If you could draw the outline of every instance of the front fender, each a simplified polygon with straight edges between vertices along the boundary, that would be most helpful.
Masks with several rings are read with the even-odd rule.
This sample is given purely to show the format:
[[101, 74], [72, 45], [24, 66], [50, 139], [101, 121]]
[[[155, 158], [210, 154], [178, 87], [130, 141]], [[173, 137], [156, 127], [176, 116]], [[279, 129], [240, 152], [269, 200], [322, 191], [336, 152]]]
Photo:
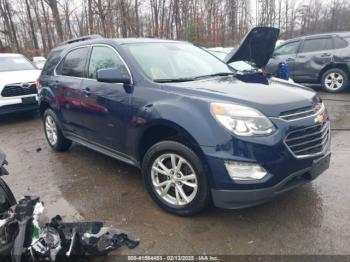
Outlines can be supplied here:
[[181, 97], [175, 100], [160, 101], [154, 104], [153, 105], [152, 113], [150, 121], [151, 124], [162, 121], [166, 121], [168, 123], [172, 123], [182, 129], [192, 137], [193, 137], [199, 146], [215, 146], [225, 140], [229, 140], [230, 136], [216, 121], [210, 112], [209, 103], [204, 100], [198, 100], [185, 97]]

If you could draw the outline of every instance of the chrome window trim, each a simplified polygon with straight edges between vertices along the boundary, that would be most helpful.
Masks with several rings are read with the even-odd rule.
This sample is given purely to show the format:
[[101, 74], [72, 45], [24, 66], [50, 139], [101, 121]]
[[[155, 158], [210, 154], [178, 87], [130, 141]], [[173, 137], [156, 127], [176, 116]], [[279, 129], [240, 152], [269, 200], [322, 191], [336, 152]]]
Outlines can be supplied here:
[[[134, 84], [133, 77], [132, 75], [129, 67], [125, 61], [120, 55], [116, 49], [111, 46], [107, 44], [91, 44], [89, 45], [84, 45], [72, 48], [63, 56], [57, 64], [54, 69], [54, 76], [58, 76], [65, 77], [80, 79], [84, 79], [89, 80], [96, 81], [98, 80], [86, 77], [78, 77], [62, 75], [56, 73], [56, 70], [57, 68], [69, 53], [74, 50], [81, 48], [86, 48], [100, 46], [109, 48], [113, 50], [121, 60], [126, 68], [128, 72], [130, 79], [130, 84], [132, 85]], [[88, 64], [90, 63], [91, 53], [90, 53], [88, 57]], [[114, 84], [119, 84], [117, 83], [116, 83]]]

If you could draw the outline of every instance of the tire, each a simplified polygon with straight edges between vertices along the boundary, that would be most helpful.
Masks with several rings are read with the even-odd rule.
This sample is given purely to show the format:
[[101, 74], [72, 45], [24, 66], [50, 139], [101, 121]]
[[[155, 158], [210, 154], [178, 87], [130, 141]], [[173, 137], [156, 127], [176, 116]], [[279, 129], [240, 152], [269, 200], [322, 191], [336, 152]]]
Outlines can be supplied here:
[[321, 81], [322, 89], [327, 92], [334, 93], [339, 93], [343, 91], [344, 91], [344, 89], [348, 87], [349, 82], [348, 75], [342, 70], [338, 68], [334, 68], [326, 71], [322, 76]]
[[56, 115], [53, 110], [49, 109], [48, 109], [44, 112], [43, 119], [45, 135], [45, 136], [49, 145], [54, 151], [61, 152], [67, 151], [70, 147], [72, 143], [72, 141], [65, 138], [60, 128], [59, 122]]
[[16, 204], [16, 200], [12, 192], [5, 181], [1, 178], [0, 179], [0, 187], [2, 188], [6, 195], [9, 205], [12, 206]]
[[[150, 195], [157, 204], [166, 211], [179, 216], [190, 216], [200, 212], [206, 208], [210, 202], [210, 191], [207, 176], [201, 160], [193, 150], [181, 143], [173, 141], [163, 141], [153, 145], [146, 153], [142, 165], [142, 171], [146, 188]], [[176, 167], [172, 169], [173, 158]], [[162, 161], [163, 167], [157, 165]], [[165, 185], [157, 187], [160, 183]], [[163, 196], [160, 195], [165, 192], [168, 192]], [[163, 173], [158, 172], [160, 169]], [[178, 172], [176, 171], [180, 165]]]

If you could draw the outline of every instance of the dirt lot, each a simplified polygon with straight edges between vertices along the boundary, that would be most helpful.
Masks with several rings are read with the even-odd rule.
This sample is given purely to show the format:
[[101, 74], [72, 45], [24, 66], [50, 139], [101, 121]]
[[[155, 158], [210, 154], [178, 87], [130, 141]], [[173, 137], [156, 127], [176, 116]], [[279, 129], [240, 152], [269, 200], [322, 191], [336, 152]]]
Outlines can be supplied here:
[[294, 254], [350, 254], [350, 130], [350, 93], [336, 95], [322, 94], [328, 107], [332, 120], [332, 159], [331, 168], [311, 184], [304, 186], [269, 203], [248, 209], [231, 211], [212, 208], [193, 218], [181, 218], [165, 213], [157, 207], [147, 194], [144, 188], [140, 173], [137, 169], [78, 145], [74, 145], [68, 153], [54, 153], [49, 147], [44, 137], [41, 120], [37, 117], [22, 115], [0, 118], [0, 147], [8, 154], [10, 176], [5, 178], [18, 198], [26, 194], [39, 195], [45, 203], [49, 215], [61, 214], [68, 220], [100, 220], [129, 232], [131, 236], [135, 236], [141, 239], [141, 245], [134, 250], [121, 249], [116, 254]]

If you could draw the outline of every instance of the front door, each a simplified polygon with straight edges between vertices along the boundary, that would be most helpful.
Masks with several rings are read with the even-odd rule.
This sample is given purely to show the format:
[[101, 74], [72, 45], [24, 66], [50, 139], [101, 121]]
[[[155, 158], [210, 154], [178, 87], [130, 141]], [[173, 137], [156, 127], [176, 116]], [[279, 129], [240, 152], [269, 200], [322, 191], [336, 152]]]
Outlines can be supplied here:
[[281, 63], [287, 63], [289, 67], [290, 73], [291, 78], [293, 78], [295, 69], [295, 64], [296, 56], [298, 49], [300, 45], [300, 41], [294, 41], [282, 45], [276, 48], [271, 59], [269, 61], [266, 67], [269, 72], [273, 74], [277, 74], [278, 66]]
[[123, 152], [126, 139], [127, 131], [131, 116], [130, 101], [132, 85], [126, 85], [122, 83], [105, 83], [97, 81], [97, 71], [101, 69], [114, 68], [119, 70], [121, 74], [131, 78], [124, 62], [117, 52], [113, 47], [104, 45], [97, 45], [92, 47], [88, 69], [87, 78], [83, 80], [82, 87], [83, 94], [81, 100], [82, 110], [85, 120], [85, 128], [89, 141], [118, 151]]

